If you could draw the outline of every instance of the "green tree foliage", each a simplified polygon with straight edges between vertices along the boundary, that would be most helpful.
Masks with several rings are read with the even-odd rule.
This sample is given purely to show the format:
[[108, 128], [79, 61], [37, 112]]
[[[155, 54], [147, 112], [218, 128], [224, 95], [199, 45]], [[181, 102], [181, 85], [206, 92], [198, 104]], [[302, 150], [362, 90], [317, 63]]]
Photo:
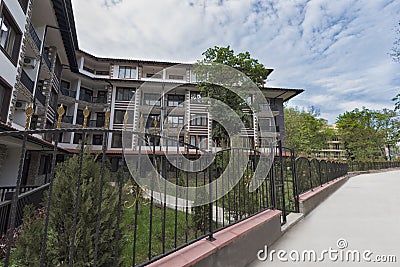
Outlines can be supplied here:
[[309, 111], [300, 110], [299, 108], [285, 108], [284, 112], [285, 114], [286, 147], [293, 148], [296, 154], [299, 155], [314, 156], [313, 154], [324, 148], [329, 140], [330, 140], [336, 135], [333, 129], [327, 127], [326, 122], [322, 119], [317, 117], [319, 114], [313, 110]]
[[[77, 155], [57, 166], [56, 177], [53, 184], [52, 205], [50, 210], [46, 257], [47, 266], [67, 266], [69, 262], [69, 250], [73, 224], [75, 199], [79, 165]], [[78, 217], [75, 238], [74, 266], [89, 266], [93, 264], [97, 223], [97, 206], [100, 189], [101, 171], [101, 163], [97, 162], [95, 157], [91, 155], [84, 155], [83, 160], [81, 182], [81, 189], [79, 193], [79, 200]], [[113, 266], [117, 230], [118, 194], [118, 189], [110, 185], [110, 173], [106, 168], [105, 173], [105, 181], [103, 189], [102, 208], [98, 256], [98, 266]], [[44, 217], [37, 216], [31, 220], [32, 211], [27, 211], [24, 216], [24, 223], [21, 236], [17, 240], [15, 256], [21, 266], [39, 266], [40, 242], [42, 238]], [[47, 196], [44, 200], [44, 207], [46, 202]]]
[[[207, 49], [202, 55], [205, 57], [195, 65], [194, 71], [198, 77], [198, 81], [209, 81], [197, 84], [202, 96], [219, 100], [227, 105], [236, 112], [241, 120], [246, 123], [249, 119], [249, 115], [242, 111], [249, 107], [245, 101], [246, 96], [239, 96], [225, 87], [241, 83], [242, 88], [246, 86], [246, 81], [240, 80], [234, 73], [227, 70], [219, 68], [218, 66], [213, 68], [209, 63], [217, 63], [229, 66], [245, 74], [259, 87], [263, 86], [265, 81], [272, 70], [265, 68], [263, 64], [259, 63], [257, 59], [252, 58], [249, 52], [243, 52], [236, 54], [229, 46], [225, 47], [219, 47], [217, 46]], [[213, 131], [212, 136], [216, 142], [223, 146], [228, 145], [229, 141], [228, 135], [223, 126], [217, 123], [213, 127]], [[233, 121], [226, 113], [222, 119], [231, 125]], [[210, 81], [208, 74], [210, 67], [215, 75]]]
[[392, 50], [391, 55], [394, 61], [400, 62], [400, 21], [399, 24], [396, 29], [396, 32], [397, 36], [394, 42]]
[[393, 110], [397, 111], [400, 111], [400, 92], [397, 96], [392, 99], [392, 101], [395, 101], [395, 109]]
[[385, 147], [396, 144], [399, 140], [399, 120], [395, 111], [385, 109], [380, 111], [375, 111], [364, 108], [362, 109], [355, 109], [340, 115], [337, 120], [337, 124], [340, 135], [345, 144], [345, 148], [350, 159], [359, 161], [366, 160], [376, 159], [384, 157], [382, 149]]

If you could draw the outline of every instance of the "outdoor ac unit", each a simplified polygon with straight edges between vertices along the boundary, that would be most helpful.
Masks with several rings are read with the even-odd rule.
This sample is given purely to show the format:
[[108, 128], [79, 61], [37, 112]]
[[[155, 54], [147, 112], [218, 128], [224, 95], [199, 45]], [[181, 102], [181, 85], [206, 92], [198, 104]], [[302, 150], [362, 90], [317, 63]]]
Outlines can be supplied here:
[[29, 104], [27, 102], [17, 101], [16, 104], [15, 109], [18, 110], [26, 110]]
[[33, 68], [31, 69], [35, 68], [37, 62], [35, 58], [26, 57], [25, 56], [23, 65], [26, 67]]

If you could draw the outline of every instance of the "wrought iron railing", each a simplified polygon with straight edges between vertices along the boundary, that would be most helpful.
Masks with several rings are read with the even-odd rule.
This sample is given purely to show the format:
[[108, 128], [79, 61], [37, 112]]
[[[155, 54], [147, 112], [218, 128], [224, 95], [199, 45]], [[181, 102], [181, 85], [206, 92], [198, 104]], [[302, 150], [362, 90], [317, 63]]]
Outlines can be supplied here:
[[365, 162], [352, 161], [348, 162], [350, 172], [362, 171], [375, 170], [385, 169], [392, 168], [399, 168], [400, 166], [400, 161], [375, 161]]
[[40, 51], [41, 45], [41, 41], [38, 36], [34, 27], [31, 22], [29, 26], [29, 31], [32, 38], [38, 50]]
[[315, 188], [322, 186], [326, 183], [343, 176], [347, 174], [348, 168], [346, 163], [321, 160], [313, 159], [309, 159], [304, 157], [300, 157], [295, 160], [295, 165], [296, 171], [295, 171], [298, 189], [298, 193], [301, 194], [314, 189]]
[[32, 94], [34, 90], [34, 82], [28, 75], [24, 70], [22, 70], [21, 77], [20, 82], [24, 85]]

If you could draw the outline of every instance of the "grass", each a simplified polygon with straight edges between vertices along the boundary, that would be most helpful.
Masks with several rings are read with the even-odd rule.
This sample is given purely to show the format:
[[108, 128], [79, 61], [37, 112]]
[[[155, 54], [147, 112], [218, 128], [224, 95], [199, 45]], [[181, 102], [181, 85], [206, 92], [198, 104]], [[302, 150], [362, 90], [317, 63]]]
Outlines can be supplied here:
[[[150, 229], [150, 203], [143, 201], [138, 206], [138, 213], [136, 239], [135, 265], [149, 260], [148, 253], [149, 253]], [[132, 266], [133, 255], [134, 235], [135, 205], [131, 208], [125, 208], [123, 214], [121, 225], [123, 233], [121, 244], [123, 247], [122, 251], [123, 259], [123, 266]], [[163, 254], [163, 235], [164, 209], [153, 204], [152, 224], [151, 253], [152, 258], [157, 256]], [[177, 229], [176, 234], [177, 238], [176, 242], [176, 246], [180, 246], [188, 241], [193, 240], [196, 236], [196, 232], [193, 221], [192, 215], [188, 213], [188, 226], [186, 226], [186, 213], [177, 210]], [[166, 208], [165, 213], [165, 253], [175, 248], [175, 210]]]

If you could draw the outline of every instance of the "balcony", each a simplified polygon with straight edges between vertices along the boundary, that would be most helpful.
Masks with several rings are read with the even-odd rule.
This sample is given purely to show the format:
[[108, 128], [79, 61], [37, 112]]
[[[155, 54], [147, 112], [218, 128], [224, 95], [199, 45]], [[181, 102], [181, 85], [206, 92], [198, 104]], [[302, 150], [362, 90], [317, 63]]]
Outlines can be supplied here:
[[20, 80], [23, 85], [33, 94], [34, 88], [34, 81], [32, 81], [32, 80], [27, 74], [24, 70], [22, 70], [21, 77], [21, 79]]
[[41, 41], [38, 36], [35, 29], [31, 23], [30, 23], [29, 27], [29, 31], [32, 38], [38, 50], [40, 51], [41, 45]]
[[107, 97], [94, 97], [89, 95], [83, 94], [82, 93], [79, 97], [79, 100], [91, 103], [98, 104], [106, 104], [107, 102]]
[[62, 121], [63, 123], [67, 123], [72, 124], [73, 122], [73, 116], [63, 116]]
[[105, 123], [105, 121], [103, 120], [91, 120], [89, 121], [88, 122], [88, 127], [96, 128], [100, 128], [104, 127]]
[[72, 98], [76, 98], [76, 91], [73, 91], [67, 88], [60, 87], [62, 88], [60, 88], [62, 95], [67, 96]]
[[51, 70], [51, 64], [50, 60], [47, 55], [47, 53], [46, 55], [43, 51], [42, 55], [42, 59], [45, 63], [49, 70]]
[[38, 87], [35, 94], [35, 98], [44, 106], [45, 106], [46, 98], [39, 89]]

